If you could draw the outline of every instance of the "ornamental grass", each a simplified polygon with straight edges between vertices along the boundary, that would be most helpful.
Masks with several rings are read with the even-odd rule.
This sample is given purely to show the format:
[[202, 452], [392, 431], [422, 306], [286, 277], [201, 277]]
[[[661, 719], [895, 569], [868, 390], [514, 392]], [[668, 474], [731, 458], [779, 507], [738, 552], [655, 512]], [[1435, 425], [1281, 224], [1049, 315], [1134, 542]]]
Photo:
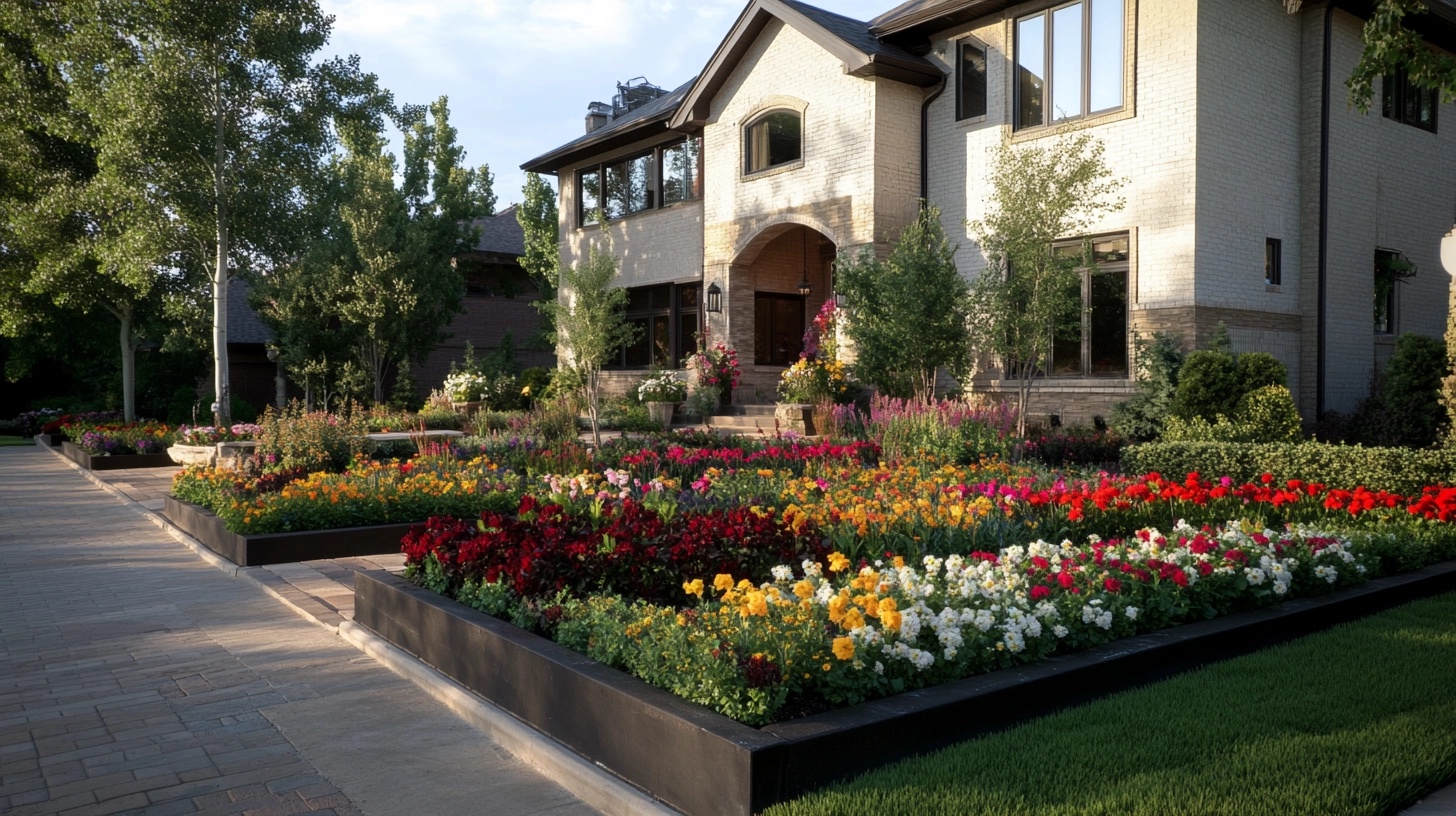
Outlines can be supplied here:
[[768, 809], [765, 816], [827, 816], [831, 814], [1010, 814], [1168, 816], [1321, 814], [1325, 816], [1372, 816], [1395, 813], [1456, 776], [1456, 593], [1416, 602], [1274, 648], [1224, 662], [863, 775], [857, 779]]

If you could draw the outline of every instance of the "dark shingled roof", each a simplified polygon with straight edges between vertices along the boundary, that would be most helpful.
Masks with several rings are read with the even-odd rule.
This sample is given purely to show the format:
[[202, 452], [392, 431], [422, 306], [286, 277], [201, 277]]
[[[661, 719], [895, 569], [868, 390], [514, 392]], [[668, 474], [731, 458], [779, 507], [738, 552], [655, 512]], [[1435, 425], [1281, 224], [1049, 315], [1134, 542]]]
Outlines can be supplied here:
[[229, 280], [228, 289], [227, 316], [228, 323], [227, 327], [229, 344], [262, 344], [272, 342], [274, 338], [271, 331], [261, 320], [248, 302], [251, 286], [242, 278], [234, 277]]
[[[921, 58], [896, 45], [883, 42], [870, 31], [870, 23], [863, 22], [794, 0], [781, 0], [785, 5], [797, 11], [851, 46], [870, 56], [887, 56], [920, 62]], [[917, 0], [922, 3], [928, 0]]]
[[582, 150], [621, 138], [637, 128], [656, 122], [664, 122], [669, 119], [696, 78], [692, 78], [672, 91], [618, 117], [607, 124], [587, 133], [521, 165], [526, 170], [553, 172], [561, 159]]
[[524, 232], [516, 218], [516, 205], [512, 205], [505, 210], [492, 216], [474, 219], [473, 225], [481, 230], [476, 250], [482, 252], [489, 252], [519, 256], [524, 254]]

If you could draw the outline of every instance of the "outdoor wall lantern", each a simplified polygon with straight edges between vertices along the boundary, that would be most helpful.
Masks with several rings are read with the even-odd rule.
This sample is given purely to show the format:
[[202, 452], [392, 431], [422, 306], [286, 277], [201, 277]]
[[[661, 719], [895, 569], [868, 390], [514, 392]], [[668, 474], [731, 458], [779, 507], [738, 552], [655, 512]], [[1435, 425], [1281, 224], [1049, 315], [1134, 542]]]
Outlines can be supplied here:
[[842, 292], [836, 291], [833, 296], [836, 308], [843, 309], [847, 307], [847, 296]]
[[806, 275], [798, 284], [797, 290], [800, 295], [807, 298], [810, 294], [812, 290], [811, 285]]
[[721, 308], [722, 290], [715, 281], [707, 288], [705, 296], [705, 311], [709, 313], [721, 313]]
[[1456, 276], [1456, 225], [1453, 229], [1443, 237], [1441, 244], [1441, 251], [1440, 255], [1443, 265], [1448, 273], [1453, 276]]

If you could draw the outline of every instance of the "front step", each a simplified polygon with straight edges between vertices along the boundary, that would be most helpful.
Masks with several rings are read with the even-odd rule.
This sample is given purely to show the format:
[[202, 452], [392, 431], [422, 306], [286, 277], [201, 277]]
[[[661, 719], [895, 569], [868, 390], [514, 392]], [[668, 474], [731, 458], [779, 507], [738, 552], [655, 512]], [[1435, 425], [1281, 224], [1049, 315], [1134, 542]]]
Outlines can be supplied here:
[[775, 414], [775, 404], [736, 404], [727, 406], [722, 406], [714, 413], [715, 417], [728, 417], [732, 416], [743, 417], [773, 418]]

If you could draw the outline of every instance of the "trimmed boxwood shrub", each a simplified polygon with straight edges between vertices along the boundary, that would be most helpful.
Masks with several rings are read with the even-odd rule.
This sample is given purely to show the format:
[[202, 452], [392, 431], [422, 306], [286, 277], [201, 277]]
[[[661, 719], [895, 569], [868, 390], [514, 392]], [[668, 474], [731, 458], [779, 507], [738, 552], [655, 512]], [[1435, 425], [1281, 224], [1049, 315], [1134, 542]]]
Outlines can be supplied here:
[[1188, 472], [1197, 472], [1206, 477], [1230, 476], [1237, 481], [1253, 481], [1268, 472], [1280, 481], [1294, 479], [1344, 486], [1362, 485], [1370, 489], [1417, 495], [1426, 485], [1456, 485], [1456, 449], [1424, 449], [1366, 447], [1313, 443], [1164, 442], [1124, 447], [1122, 462], [1125, 473], [1158, 472], [1169, 478], [1182, 479]]

